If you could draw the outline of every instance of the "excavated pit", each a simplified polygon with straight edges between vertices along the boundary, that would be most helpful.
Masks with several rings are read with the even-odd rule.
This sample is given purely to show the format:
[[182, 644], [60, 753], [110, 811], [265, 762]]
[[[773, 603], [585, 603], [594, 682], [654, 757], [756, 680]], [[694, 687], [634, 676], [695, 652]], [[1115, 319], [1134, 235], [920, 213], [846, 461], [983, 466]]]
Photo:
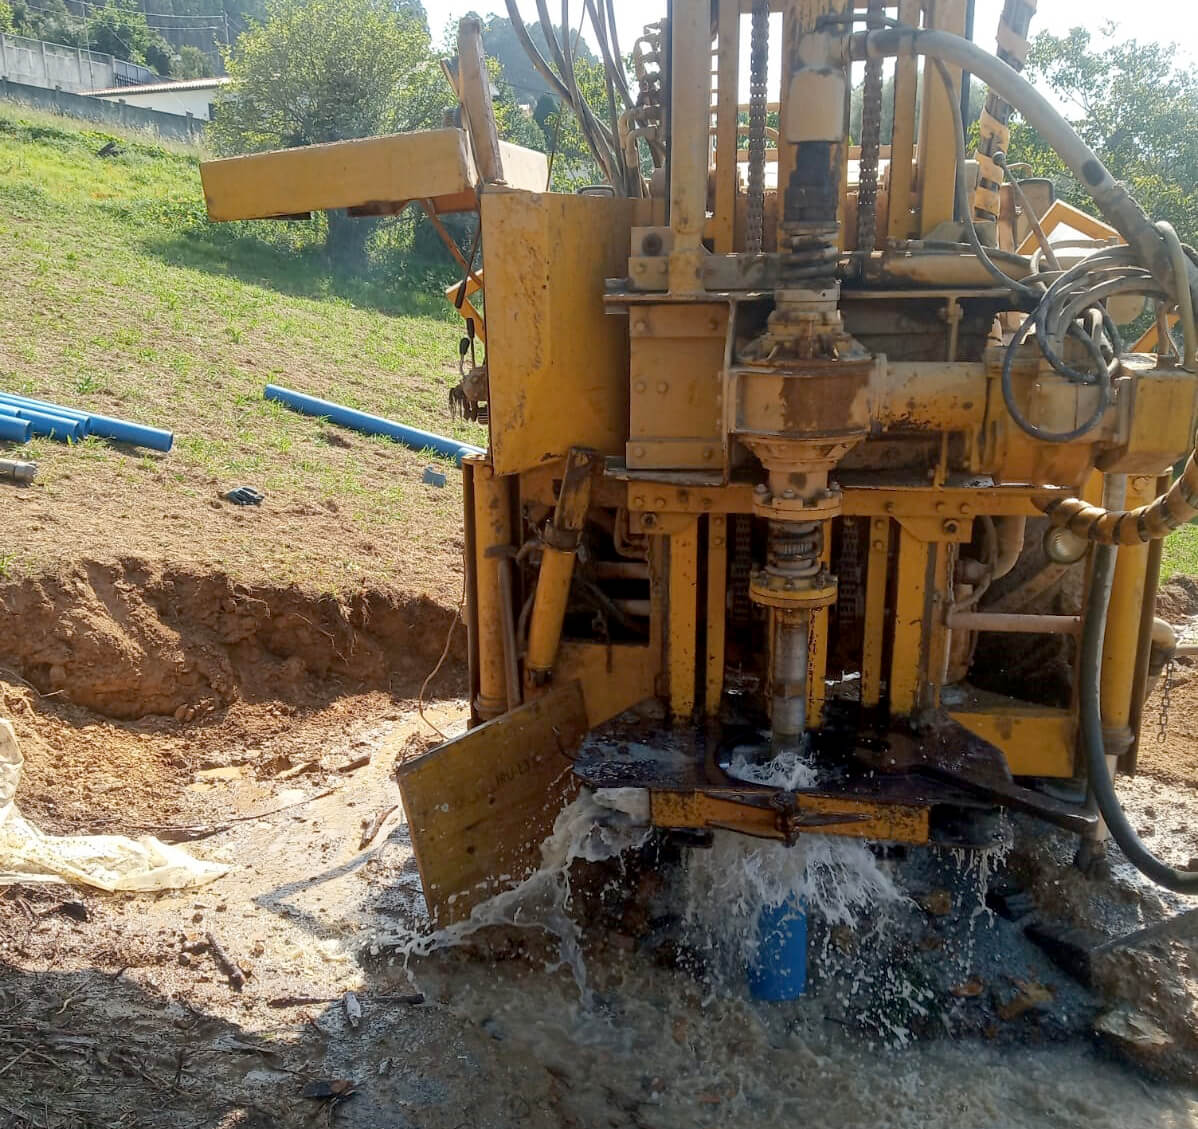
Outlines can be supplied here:
[[[371, 588], [347, 597], [315, 594], [296, 585], [275, 587], [239, 583], [225, 574], [180, 571], [130, 559], [115, 564], [84, 562], [0, 589], [0, 614], [13, 627], [0, 638], [0, 663], [44, 696], [54, 695], [105, 718], [130, 721], [159, 716], [185, 721], [201, 720], [237, 702], [285, 702], [302, 707], [322, 705], [345, 693], [379, 690], [412, 697], [439, 658], [455, 613], [424, 596], [409, 597]], [[456, 631], [442, 676], [446, 685], [464, 679], [464, 637]]]

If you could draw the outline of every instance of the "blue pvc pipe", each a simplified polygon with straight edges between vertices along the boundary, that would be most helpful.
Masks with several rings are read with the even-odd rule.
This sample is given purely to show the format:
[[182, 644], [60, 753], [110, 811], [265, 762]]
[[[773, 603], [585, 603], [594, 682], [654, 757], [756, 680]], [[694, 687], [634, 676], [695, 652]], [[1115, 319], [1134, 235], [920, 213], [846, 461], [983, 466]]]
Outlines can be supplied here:
[[80, 421], [86, 434], [165, 452], [170, 451], [173, 444], [173, 435], [170, 431], [154, 428], [113, 417], [77, 409], [63, 407], [49, 402], [7, 393], [0, 393], [0, 402], [22, 408], [54, 414]]
[[82, 439], [86, 433], [83, 421], [49, 412], [20, 406], [17, 410], [17, 416], [30, 421], [34, 435], [64, 441], [76, 442]]
[[405, 446], [417, 450], [431, 450], [444, 457], [451, 458], [459, 467], [464, 456], [485, 453], [482, 449], [453, 439], [441, 436], [269, 383], [264, 390], [267, 401], [275, 401], [303, 414], [323, 418], [365, 434], [386, 436]]
[[807, 923], [805, 907], [789, 900], [781, 904], [763, 907], [758, 920], [758, 947], [753, 961], [748, 970], [748, 982], [751, 994], [755, 999], [773, 1002], [794, 1000], [805, 994], [807, 977]]
[[24, 443], [28, 441], [32, 434], [32, 426], [28, 420], [21, 419], [15, 416], [6, 414], [0, 414], [0, 440]]

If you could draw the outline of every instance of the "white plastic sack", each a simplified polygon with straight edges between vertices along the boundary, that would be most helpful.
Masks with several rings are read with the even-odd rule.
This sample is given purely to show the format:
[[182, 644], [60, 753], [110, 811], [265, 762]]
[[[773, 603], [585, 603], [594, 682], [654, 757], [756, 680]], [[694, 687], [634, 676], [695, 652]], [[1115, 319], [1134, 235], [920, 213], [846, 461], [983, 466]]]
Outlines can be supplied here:
[[186, 852], [149, 836], [135, 840], [122, 836], [47, 836], [21, 816], [14, 802], [24, 762], [11, 722], [0, 718], [0, 886], [26, 881], [65, 882], [92, 886], [107, 891], [158, 891], [201, 886], [227, 873], [227, 867], [195, 859]]

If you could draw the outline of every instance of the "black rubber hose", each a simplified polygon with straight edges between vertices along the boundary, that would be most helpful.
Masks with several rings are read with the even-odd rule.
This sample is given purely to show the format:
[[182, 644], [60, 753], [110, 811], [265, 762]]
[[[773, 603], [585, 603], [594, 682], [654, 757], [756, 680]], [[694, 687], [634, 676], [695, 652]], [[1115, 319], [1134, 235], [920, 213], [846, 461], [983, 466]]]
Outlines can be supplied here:
[[1101, 665], [1106, 626], [1117, 557], [1115, 546], [1095, 545], [1093, 570], [1082, 635], [1079, 667], [1080, 687], [1079, 699], [1083, 746], [1086, 758], [1090, 788], [1112, 837], [1132, 864], [1153, 882], [1176, 893], [1187, 895], [1198, 895], [1198, 871], [1186, 871], [1171, 866], [1154, 856], [1140, 839], [1120, 805], [1107, 764], [1101, 712]]

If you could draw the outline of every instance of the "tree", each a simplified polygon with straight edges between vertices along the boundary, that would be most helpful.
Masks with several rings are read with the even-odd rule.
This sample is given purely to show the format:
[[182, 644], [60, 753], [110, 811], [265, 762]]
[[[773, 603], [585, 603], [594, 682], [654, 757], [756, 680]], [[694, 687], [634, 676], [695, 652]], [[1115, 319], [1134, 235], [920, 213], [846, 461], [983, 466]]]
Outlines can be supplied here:
[[[1096, 40], [1087, 29], [1075, 28], [1062, 38], [1043, 32], [1034, 41], [1028, 61], [1030, 75], [1048, 84], [1066, 106], [1066, 115], [1077, 132], [1154, 218], [1170, 220], [1186, 242], [1198, 242], [1198, 70], [1178, 64], [1173, 44], [1139, 42], [1117, 35], [1115, 24], [1106, 25]], [[1035, 130], [1018, 120], [1012, 130], [1011, 158], [1029, 163], [1033, 174], [1053, 179], [1058, 195], [1093, 213], [1093, 202]]]
[[14, 28], [14, 20], [13, 9], [7, 0], [0, 0], [0, 32], [11, 32]]
[[210, 77], [213, 72], [208, 57], [198, 48], [193, 45], [183, 45], [180, 49], [172, 72], [181, 79], [196, 79]]
[[[242, 35], [225, 63], [234, 85], [230, 97], [223, 100], [209, 136], [219, 151], [228, 153], [294, 147], [437, 126], [453, 98], [432, 54], [423, 16], [406, 7], [401, 10], [387, 0], [268, 0], [265, 21]], [[330, 213], [327, 246], [332, 261], [343, 268], [362, 268], [370, 224]]]
[[86, 24], [88, 45], [94, 50], [137, 63], [146, 63], [146, 50], [150, 47], [154, 37], [148, 26], [145, 14], [141, 9], [132, 5], [131, 0], [113, 0], [102, 7], [93, 8]]

